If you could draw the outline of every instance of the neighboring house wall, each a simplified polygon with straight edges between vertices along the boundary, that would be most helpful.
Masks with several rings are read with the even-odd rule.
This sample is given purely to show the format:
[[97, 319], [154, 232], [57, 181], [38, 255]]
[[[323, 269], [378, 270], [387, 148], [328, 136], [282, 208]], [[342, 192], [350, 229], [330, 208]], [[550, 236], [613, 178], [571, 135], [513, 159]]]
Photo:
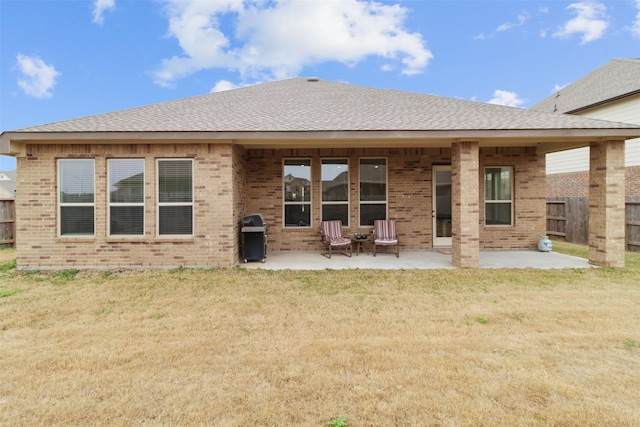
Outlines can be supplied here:
[[16, 170], [0, 172], [0, 200], [12, 200], [15, 198], [16, 186]]
[[589, 146], [576, 149], [568, 150], [560, 152], [547, 154], [546, 165], [546, 172], [548, 175], [557, 174], [564, 174], [585, 171], [589, 171]]
[[13, 246], [15, 242], [15, 196], [16, 184], [15, 186], [16, 170], [0, 172], [0, 248]]
[[[388, 162], [388, 218], [396, 220], [400, 243], [403, 249], [432, 249], [432, 177], [433, 165], [451, 164], [451, 149], [398, 148], [394, 149], [319, 149], [267, 150], [251, 149], [247, 151], [247, 188], [246, 211], [262, 213], [269, 223], [268, 240], [269, 250], [322, 250], [319, 232], [321, 212], [321, 200], [320, 170], [321, 160], [327, 158], [347, 158], [349, 162], [350, 202], [350, 224], [343, 233], [370, 232], [372, 227], [358, 227], [359, 209], [359, 158], [386, 157]], [[515, 248], [533, 248], [546, 229], [544, 155], [537, 155], [534, 148], [480, 148], [480, 199], [478, 203], [480, 215], [480, 248], [508, 249]], [[310, 158], [312, 183], [312, 226], [305, 228], [283, 228], [283, 159]], [[514, 225], [505, 227], [484, 227], [484, 192], [483, 169], [488, 166], [512, 166], [514, 170]]]
[[[547, 154], [547, 193], [549, 197], [562, 197], [567, 196], [584, 197], [589, 195], [589, 155], [590, 151], [588, 147]], [[640, 124], [640, 94], [577, 113], [576, 115], [592, 118], [621, 122]], [[640, 195], [640, 138], [626, 140], [625, 149], [626, 183], [626, 196], [633, 196]]]
[[[32, 144], [28, 146], [30, 157], [18, 158], [18, 191], [16, 199], [18, 262], [22, 269], [37, 268], [116, 267], [209, 266], [233, 266], [239, 258], [239, 223], [241, 219], [244, 194], [244, 176], [240, 171], [244, 164], [243, 151], [228, 144], [186, 144], [126, 144], [80, 145]], [[160, 158], [193, 158], [194, 194], [194, 224], [193, 237], [187, 238], [157, 237], [156, 232], [156, 161]], [[95, 237], [59, 237], [57, 222], [58, 209], [57, 160], [63, 158], [95, 158]], [[107, 237], [107, 159], [145, 159], [145, 220], [144, 235], [139, 237]]]
[[[604, 105], [579, 112], [575, 114], [585, 117], [636, 124], [640, 124], [640, 94], [625, 98], [621, 100], [610, 102]], [[547, 174], [562, 174], [572, 172], [586, 171], [589, 170], [589, 147], [548, 154], [547, 157]], [[640, 138], [626, 141], [625, 156], [625, 167], [640, 166]], [[627, 191], [629, 196], [629, 186], [627, 186]]]
[[547, 193], [548, 197], [588, 197], [589, 193], [589, 171], [580, 171], [578, 172], [559, 173], [547, 175], [546, 181]]
[[[583, 171], [581, 172], [576, 172], [562, 173], [547, 175], [547, 193], [549, 197], [588, 197], [589, 193], [589, 171]], [[640, 196], [640, 166], [625, 167], [625, 176], [626, 196]]]
[[8, 190], [0, 186], [0, 200], [11, 200], [15, 198], [15, 193], [12, 193]]

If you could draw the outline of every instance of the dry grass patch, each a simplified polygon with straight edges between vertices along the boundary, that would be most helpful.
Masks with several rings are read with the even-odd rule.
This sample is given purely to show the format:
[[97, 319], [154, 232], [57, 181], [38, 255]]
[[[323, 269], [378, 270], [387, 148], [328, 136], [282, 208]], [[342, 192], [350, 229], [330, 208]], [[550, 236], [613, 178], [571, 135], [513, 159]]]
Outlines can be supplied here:
[[640, 313], [639, 254], [630, 254], [631, 268], [548, 271], [530, 270], [464, 270], [268, 272], [237, 269], [212, 270], [22, 273], [10, 267], [11, 256], [0, 250], [0, 277], [0, 292], [19, 290], [0, 298], [0, 337], [2, 368], [0, 375], [0, 425], [46, 424], [51, 425], [209, 424], [231, 426], [262, 425], [327, 425], [330, 420], [348, 416], [348, 426], [393, 425], [640, 425], [638, 404], [640, 348], [631, 343], [640, 341]]

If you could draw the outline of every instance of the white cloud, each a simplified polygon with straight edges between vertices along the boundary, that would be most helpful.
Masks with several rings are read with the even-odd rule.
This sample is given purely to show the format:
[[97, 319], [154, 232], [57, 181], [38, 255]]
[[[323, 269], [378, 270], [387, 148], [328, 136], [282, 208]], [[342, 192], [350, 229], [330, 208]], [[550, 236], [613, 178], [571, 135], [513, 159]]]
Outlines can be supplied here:
[[640, 0], [636, 0], [635, 3], [636, 3], [636, 7], [638, 10], [637, 14], [631, 28], [632, 34], [636, 37], [640, 38]]
[[[433, 57], [431, 52], [426, 48], [421, 34], [408, 32], [403, 26], [408, 11], [398, 5], [387, 5], [368, 0], [315, 1], [293, 0], [219, 0], [215, 2], [205, 2], [197, 0], [164, 0], [169, 18], [169, 36], [177, 38], [183, 52], [181, 56], [164, 59], [153, 75], [159, 85], [169, 85], [176, 80], [204, 69], [223, 68], [240, 73], [243, 78], [262, 79], [280, 79], [297, 75], [304, 66], [333, 61], [352, 66], [369, 56], [382, 57], [400, 64], [402, 74], [409, 75], [421, 73]], [[221, 23], [222, 19], [236, 24], [233, 32]], [[388, 62], [383, 68], [388, 70]]]
[[[517, 16], [515, 22], [509, 21], [505, 22], [501, 24], [494, 30], [488, 33], [480, 33], [472, 37], [472, 39], [477, 40], [486, 40], [495, 38], [499, 33], [505, 32], [524, 25], [531, 20], [533, 16], [530, 12], [525, 10]], [[542, 13], [546, 12], [542, 9], [537, 12]]]
[[226, 80], [219, 80], [211, 90], [210, 93], [214, 93], [224, 91], [231, 90], [236, 88], [240, 86], [233, 84], [233, 83]]
[[60, 74], [53, 66], [46, 64], [40, 57], [18, 54], [16, 58], [21, 75], [18, 78], [18, 86], [28, 95], [38, 98], [51, 98], [54, 85], [56, 84], [56, 79]]
[[609, 25], [608, 18], [606, 12], [606, 6], [601, 3], [590, 1], [570, 4], [566, 9], [573, 10], [576, 16], [570, 20], [554, 33], [554, 37], [563, 38], [567, 38], [574, 34], [582, 34], [581, 44], [585, 44], [597, 40], [602, 37]]
[[115, 0], [94, 0], [93, 18], [93, 22], [97, 24], [102, 25], [104, 21], [104, 17], [103, 15], [105, 11], [111, 10], [115, 9]]
[[516, 93], [507, 91], [500, 90], [496, 90], [492, 99], [487, 103], [507, 106], [516, 107], [520, 107], [524, 102], [524, 100], [520, 99]]
[[552, 93], [555, 93], [559, 91], [568, 85], [566, 84], [562, 85], [556, 84], [554, 86], [554, 91], [553, 89]]
[[529, 13], [525, 12], [517, 16], [517, 22], [506, 22], [500, 25], [496, 30], [497, 32], [501, 32], [506, 31], [515, 27], [518, 27], [523, 25], [528, 21], [530, 17]]

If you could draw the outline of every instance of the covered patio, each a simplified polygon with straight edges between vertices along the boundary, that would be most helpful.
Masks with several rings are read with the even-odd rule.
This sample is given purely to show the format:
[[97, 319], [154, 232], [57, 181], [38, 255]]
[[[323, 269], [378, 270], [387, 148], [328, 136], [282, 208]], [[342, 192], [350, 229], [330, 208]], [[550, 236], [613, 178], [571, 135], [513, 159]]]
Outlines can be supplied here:
[[[376, 257], [369, 253], [363, 253], [349, 257], [336, 253], [329, 259], [321, 255], [321, 252], [301, 251], [282, 251], [268, 252], [266, 262], [250, 262], [239, 265], [248, 269], [283, 270], [372, 269], [389, 269], [393, 270], [412, 269], [454, 269], [451, 251], [425, 250], [406, 250], [400, 252], [400, 257], [396, 258], [394, 253], [378, 253]], [[587, 259], [567, 255], [555, 252], [541, 252], [534, 250], [480, 250], [480, 268], [557, 269], [592, 268]]]

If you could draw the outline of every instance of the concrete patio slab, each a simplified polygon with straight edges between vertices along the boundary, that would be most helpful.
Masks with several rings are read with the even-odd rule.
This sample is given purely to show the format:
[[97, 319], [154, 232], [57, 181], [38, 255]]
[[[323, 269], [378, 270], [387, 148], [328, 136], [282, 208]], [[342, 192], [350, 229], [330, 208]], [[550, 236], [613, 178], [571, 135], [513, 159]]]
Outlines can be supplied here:
[[[239, 266], [251, 269], [284, 270], [367, 269], [453, 269], [452, 256], [444, 251], [430, 250], [406, 250], [400, 252], [400, 257], [396, 258], [395, 253], [378, 253], [376, 257], [369, 253], [354, 254], [351, 258], [340, 254], [335, 254], [329, 259], [323, 256], [321, 252], [296, 251], [268, 252], [266, 262], [248, 262]], [[480, 252], [480, 268], [523, 268], [546, 269], [584, 268], [594, 267], [585, 259], [553, 252], [541, 252], [534, 250], [489, 250]]]

